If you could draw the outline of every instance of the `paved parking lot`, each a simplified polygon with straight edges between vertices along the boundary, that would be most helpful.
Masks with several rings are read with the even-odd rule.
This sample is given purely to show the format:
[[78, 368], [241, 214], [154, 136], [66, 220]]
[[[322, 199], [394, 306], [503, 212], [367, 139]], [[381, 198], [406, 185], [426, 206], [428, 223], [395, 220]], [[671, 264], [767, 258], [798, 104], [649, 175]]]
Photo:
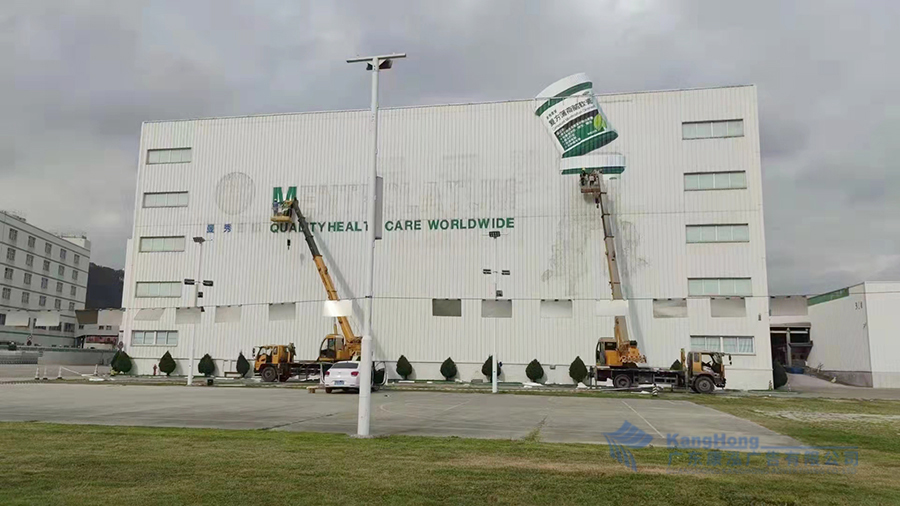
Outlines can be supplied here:
[[[705, 437], [723, 433], [730, 437], [759, 437], [761, 446], [798, 446], [799, 442], [746, 420], [686, 401], [672, 401], [664, 399], [622, 399], [423, 392], [373, 392], [372, 434], [379, 435], [451, 436], [502, 439], [522, 439], [538, 429], [541, 441], [560, 442], [605, 443], [604, 432], [615, 432], [627, 420], [653, 437], [652, 445], [665, 446], [668, 434]], [[358, 396], [354, 394], [311, 394], [302, 389], [200, 387], [61, 384], [0, 384], [0, 421], [37, 421], [84, 424], [335, 432], [352, 434], [356, 432]]]

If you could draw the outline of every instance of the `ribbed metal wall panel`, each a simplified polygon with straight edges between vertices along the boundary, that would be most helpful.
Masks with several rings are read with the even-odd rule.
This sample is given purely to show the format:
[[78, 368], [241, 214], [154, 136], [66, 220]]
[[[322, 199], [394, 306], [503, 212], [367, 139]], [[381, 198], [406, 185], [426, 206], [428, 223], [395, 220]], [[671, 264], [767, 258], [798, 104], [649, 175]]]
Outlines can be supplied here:
[[[579, 194], [577, 178], [558, 174], [559, 156], [529, 101], [382, 110], [379, 131], [379, 170], [384, 179], [386, 221], [422, 220], [422, 231], [386, 231], [376, 247], [374, 331], [377, 357], [393, 361], [402, 353], [414, 362], [438, 362], [450, 356], [459, 362], [482, 362], [489, 352], [494, 321], [480, 318], [480, 299], [492, 297], [492, 278], [481, 273], [484, 268], [510, 269], [511, 275], [500, 278], [504, 297], [514, 299], [514, 318], [498, 321], [502, 360], [509, 364], [538, 360], [567, 365], [577, 354], [590, 363], [598, 337], [612, 335], [612, 318], [596, 316], [596, 306], [609, 297], [599, 211], [591, 200]], [[246, 305], [241, 324], [211, 324], [212, 310], [199, 328], [198, 352], [226, 359], [262, 343], [293, 341], [305, 356], [312, 357], [331, 323], [321, 316], [322, 285], [299, 233], [271, 233], [268, 223], [273, 187], [296, 186], [300, 205], [312, 222], [364, 222], [367, 166], [370, 145], [368, 112], [350, 111], [148, 123], [143, 128], [136, 205], [144, 192], [190, 191], [188, 208], [136, 209], [134, 236], [185, 235], [189, 241], [185, 253], [129, 253], [125, 304], [129, 308], [126, 329], [149, 328], [150, 322], [130, 322], [138, 307], [190, 306], [193, 293], [186, 287], [180, 299], [136, 299], [131, 296], [135, 281], [175, 281], [195, 277], [199, 251], [189, 237], [205, 236], [202, 278], [215, 280], [214, 288], [205, 289], [204, 305]], [[626, 154], [626, 173], [610, 182], [625, 293], [632, 299], [632, 330], [654, 365], [669, 365], [694, 332], [756, 336], [757, 355], [738, 358], [736, 383], [764, 387], [770, 377], [765, 256], [755, 87], [599, 96], [599, 101], [621, 137], [602, 150]], [[653, 319], [653, 297], [687, 297], [687, 277], [745, 277], [752, 277], [754, 294], [746, 318], [712, 321], [706, 300], [691, 300], [690, 319]], [[365, 233], [316, 231], [317, 239], [342, 297], [359, 298], [365, 270]], [[710, 223], [750, 223], [750, 243], [686, 245], [685, 225]], [[683, 192], [684, 172], [747, 170], [748, 190]], [[744, 138], [681, 140], [681, 121], [744, 119]], [[432, 231], [428, 219], [513, 218], [516, 226], [494, 243], [485, 229]], [[228, 215], [240, 199], [223, 197], [223, 177], [235, 173], [246, 174], [252, 195], [243, 211]], [[146, 149], [182, 147], [194, 150], [189, 164], [145, 165]], [[572, 319], [540, 318], [540, 299], [574, 299]], [[297, 322], [267, 322], [265, 303], [299, 301]], [[464, 298], [462, 318], [431, 316], [431, 298]], [[158, 357], [164, 349], [134, 347], [135, 356]], [[181, 326], [183, 337], [175, 355], [185, 356], [189, 326]], [[360, 331], [361, 306], [355, 302], [354, 328]], [[152, 325], [174, 326], [174, 311], [170, 318]], [[206, 234], [206, 225], [214, 224], [216, 233]], [[493, 266], [495, 246], [501, 261]]]

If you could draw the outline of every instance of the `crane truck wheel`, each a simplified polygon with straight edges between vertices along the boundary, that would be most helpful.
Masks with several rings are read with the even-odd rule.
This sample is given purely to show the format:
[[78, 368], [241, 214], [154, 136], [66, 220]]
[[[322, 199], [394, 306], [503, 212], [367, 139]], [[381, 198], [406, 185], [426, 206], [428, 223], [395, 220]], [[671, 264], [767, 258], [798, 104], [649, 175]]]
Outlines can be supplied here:
[[715, 386], [712, 380], [708, 377], [704, 376], [699, 376], [696, 380], [694, 384], [694, 388], [698, 393], [705, 394], [713, 393], [715, 389]]
[[274, 367], [264, 367], [260, 372], [261, 377], [264, 382], [274, 382], [278, 378], [278, 374]]
[[632, 381], [630, 376], [626, 374], [619, 374], [613, 377], [613, 383], [616, 388], [625, 389], [632, 387]]

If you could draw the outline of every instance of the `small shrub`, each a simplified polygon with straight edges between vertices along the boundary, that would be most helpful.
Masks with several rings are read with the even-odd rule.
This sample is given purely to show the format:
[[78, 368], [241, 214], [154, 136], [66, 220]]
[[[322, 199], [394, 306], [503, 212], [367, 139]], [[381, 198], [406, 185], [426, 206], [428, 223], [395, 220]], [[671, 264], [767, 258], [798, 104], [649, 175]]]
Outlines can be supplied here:
[[580, 356], [577, 356], [575, 360], [571, 364], [569, 368], [569, 375], [576, 383], [580, 383], [587, 377], [588, 373], [587, 367], [585, 365]]
[[544, 371], [540, 363], [536, 358], [530, 362], [526, 368], [526, 374], [529, 379], [533, 382], [537, 382], [544, 377]]
[[412, 366], [408, 360], [405, 355], [401, 355], [398, 360], [396, 366], [396, 370], [397, 374], [401, 376], [405, 381], [412, 374], [413, 370]]
[[237, 372], [239, 373], [241, 377], [246, 377], [250, 369], [250, 364], [243, 354], [244, 353], [240, 352], [237, 360], [236, 367]]
[[671, 366], [670, 365], [670, 370], [676, 371], [680, 371], [683, 369], [682, 364], [680, 360], [675, 360]]
[[207, 377], [213, 376], [215, 372], [215, 363], [212, 358], [209, 354], [205, 354], [199, 362], [198, 367], [198, 371], [202, 374]]
[[111, 364], [111, 368], [116, 372], [121, 373], [128, 373], [132, 368], [132, 362], [130, 357], [124, 351], [120, 351], [116, 353], [116, 354]]
[[[491, 354], [487, 359], [483, 365], [481, 370], [483, 375], [492, 380], [492, 363], [493, 357]], [[501, 367], [501, 363], [498, 359], [497, 368], [497, 373], [499, 379], [502, 371]]]
[[446, 380], [450, 380], [454, 378], [458, 373], [456, 364], [453, 362], [452, 358], [447, 358], [442, 364], [440, 370], [441, 374]]
[[8, 351], [16, 351], [17, 349], [17, 344], [14, 342], [9, 342], [8, 347]]
[[159, 370], [168, 376], [176, 369], [176, 363], [172, 357], [169, 351], [166, 351], [159, 361]]
[[780, 362], [774, 361], [773, 364], [773, 385], [775, 389], [776, 389], [787, 384], [788, 379], [787, 374], [784, 368]]

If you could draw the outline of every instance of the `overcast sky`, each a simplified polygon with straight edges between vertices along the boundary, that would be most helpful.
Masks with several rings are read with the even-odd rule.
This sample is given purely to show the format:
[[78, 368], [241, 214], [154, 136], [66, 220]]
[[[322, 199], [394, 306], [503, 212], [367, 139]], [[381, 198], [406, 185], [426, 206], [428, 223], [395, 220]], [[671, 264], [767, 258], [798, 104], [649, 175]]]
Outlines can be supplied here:
[[317, 1], [89, 1], [5, 0], [0, 7], [0, 74], [0, 208], [19, 211], [39, 227], [57, 231], [85, 231], [93, 242], [93, 262], [122, 268], [126, 238], [130, 237], [140, 124], [144, 120], [368, 107], [368, 76], [343, 60], [350, 55], [405, 51], [411, 56], [382, 78], [382, 104], [388, 106], [528, 98], [559, 77], [586, 71], [599, 93], [752, 83], [758, 84], [770, 293], [817, 293], [867, 280], [900, 280], [900, 137], [900, 64], [900, 1], [882, 1], [599, 1]]

